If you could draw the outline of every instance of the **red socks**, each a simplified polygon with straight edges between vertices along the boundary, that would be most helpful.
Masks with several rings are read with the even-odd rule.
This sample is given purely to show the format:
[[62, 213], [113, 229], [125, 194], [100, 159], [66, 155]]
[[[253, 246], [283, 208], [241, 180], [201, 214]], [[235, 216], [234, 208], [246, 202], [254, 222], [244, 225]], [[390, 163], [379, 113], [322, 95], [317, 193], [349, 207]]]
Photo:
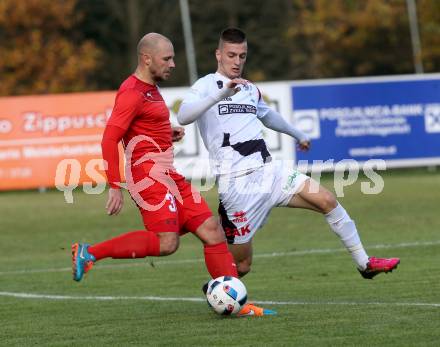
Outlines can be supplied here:
[[[135, 231], [126, 233], [109, 240], [93, 245], [88, 248], [88, 252], [94, 256], [98, 260], [109, 257], [116, 259], [129, 258], [143, 258], [147, 256], [160, 256], [160, 242], [159, 238], [154, 232], [142, 230], [143, 231]], [[222, 276], [231, 276], [238, 277], [236, 266], [232, 255], [229, 251], [226, 242], [222, 242], [214, 245], [204, 245], [205, 264], [212, 278], [216, 278]]]
[[141, 230], [143, 231], [135, 231], [126, 233], [109, 240], [93, 245], [88, 248], [88, 252], [94, 256], [98, 260], [109, 257], [116, 259], [137, 258], [143, 258], [147, 256], [159, 256], [160, 252], [160, 241], [157, 235], [150, 231]]
[[212, 278], [216, 278], [222, 276], [229, 276], [238, 277], [236, 265], [232, 255], [229, 251], [226, 242], [222, 242], [214, 245], [204, 245], [205, 264]]

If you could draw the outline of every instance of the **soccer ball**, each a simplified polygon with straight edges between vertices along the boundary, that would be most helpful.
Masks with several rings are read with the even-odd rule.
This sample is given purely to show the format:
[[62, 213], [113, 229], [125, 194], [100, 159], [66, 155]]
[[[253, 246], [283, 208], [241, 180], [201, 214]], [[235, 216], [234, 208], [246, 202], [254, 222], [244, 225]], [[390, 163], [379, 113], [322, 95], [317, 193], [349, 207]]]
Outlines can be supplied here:
[[217, 313], [223, 315], [229, 315], [238, 313], [247, 300], [247, 290], [243, 283], [237, 278], [230, 276], [222, 276], [209, 281], [207, 291], [206, 293], [208, 305]]

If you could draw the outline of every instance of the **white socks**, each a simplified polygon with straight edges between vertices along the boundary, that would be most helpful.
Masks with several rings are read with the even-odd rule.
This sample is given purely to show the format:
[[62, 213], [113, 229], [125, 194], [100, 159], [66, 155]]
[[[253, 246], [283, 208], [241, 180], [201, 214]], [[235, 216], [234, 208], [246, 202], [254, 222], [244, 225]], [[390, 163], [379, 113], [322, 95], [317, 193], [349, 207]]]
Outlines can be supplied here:
[[365, 270], [368, 262], [368, 256], [363, 247], [354, 222], [347, 213], [345, 209], [338, 203], [337, 207], [327, 214], [325, 216], [331, 228], [340, 238], [342, 242], [349, 252], [360, 270]]

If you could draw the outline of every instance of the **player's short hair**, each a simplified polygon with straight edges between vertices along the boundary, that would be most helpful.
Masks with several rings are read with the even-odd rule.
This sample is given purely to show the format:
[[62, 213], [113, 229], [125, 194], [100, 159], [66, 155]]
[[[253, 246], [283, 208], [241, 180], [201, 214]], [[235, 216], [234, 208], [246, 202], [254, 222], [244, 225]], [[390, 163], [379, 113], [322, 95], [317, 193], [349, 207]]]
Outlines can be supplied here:
[[230, 27], [223, 30], [220, 35], [219, 43], [219, 47], [221, 46], [222, 42], [235, 43], [242, 43], [246, 41], [246, 34], [241, 29], [234, 27]]

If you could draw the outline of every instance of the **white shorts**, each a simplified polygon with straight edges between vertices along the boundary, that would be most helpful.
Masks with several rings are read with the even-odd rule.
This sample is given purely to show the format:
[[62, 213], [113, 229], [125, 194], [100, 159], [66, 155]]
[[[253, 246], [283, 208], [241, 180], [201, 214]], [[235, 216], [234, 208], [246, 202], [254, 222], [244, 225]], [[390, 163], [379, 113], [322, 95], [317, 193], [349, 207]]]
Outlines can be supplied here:
[[309, 177], [295, 170], [283, 168], [281, 161], [274, 163], [270, 163], [262, 167], [242, 173], [235, 173], [234, 175], [222, 176], [219, 179], [219, 213], [222, 225], [225, 232], [228, 243], [233, 244], [242, 244], [248, 242], [254, 235], [256, 231], [264, 225], [269, 213], [273, 207], [280, 206], [286, 206], [294, 195], [301, 190], [302, 186]]

